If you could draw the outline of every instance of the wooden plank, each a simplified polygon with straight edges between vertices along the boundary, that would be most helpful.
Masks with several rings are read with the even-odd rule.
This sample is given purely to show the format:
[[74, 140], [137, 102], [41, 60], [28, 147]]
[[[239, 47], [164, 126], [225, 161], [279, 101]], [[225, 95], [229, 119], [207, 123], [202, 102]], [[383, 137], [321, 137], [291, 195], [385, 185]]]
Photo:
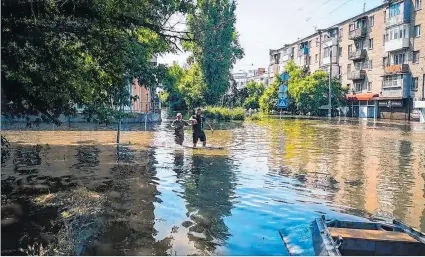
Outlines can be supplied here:
[[359, 239], [379, 241], [389, 241], [400, 242], [419, 243], [418, 241], [406, 233], [389, 231], [377, 230], [368, 230], [356, 229], [338, 228], [334, 228], [330, 227], [329, 230], [332, 237], [336, 237], [340, 236], [344, 239]]

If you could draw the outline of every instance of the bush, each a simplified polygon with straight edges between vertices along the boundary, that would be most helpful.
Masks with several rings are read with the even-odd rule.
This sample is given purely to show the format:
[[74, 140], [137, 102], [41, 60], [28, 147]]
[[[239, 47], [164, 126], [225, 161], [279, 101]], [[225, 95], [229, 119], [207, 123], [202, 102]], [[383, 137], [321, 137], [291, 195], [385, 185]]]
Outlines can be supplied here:
[[207, 107], [203, 109], [203, 113], [205, 117], [212, 119], [222, 120], [226, 121], [235, 120], [244, 120], [245, 116], [245, 110], [242, 108], [237, 108], [231, 109], [223, 107]]
[[263, 115], [260, 113], [255, 113], [254, 115], [253, 113], [251, 117], [249, 117], [249, 120], [254, 121], [258, 121], [263, 119]]

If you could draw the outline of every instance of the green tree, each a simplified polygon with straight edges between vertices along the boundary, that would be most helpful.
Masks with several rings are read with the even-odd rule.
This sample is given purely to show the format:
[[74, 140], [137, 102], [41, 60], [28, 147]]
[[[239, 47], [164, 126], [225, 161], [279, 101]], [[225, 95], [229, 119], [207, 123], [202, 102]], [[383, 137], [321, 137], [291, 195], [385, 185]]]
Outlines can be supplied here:
[[178, 86], [184, 75], [185, 71], [184, 69], [177, 64], [175, 64], [168, 68], [165, 76], [163, 80], [164, 90], [167, 92], [168, 96], [166, 100], [169, 104], [171, 109], [178, 110], [185, 110], [187, 107], [182, 95], [178, 87]]
[[[327, 73], [321, 70], [316, 71], [310, 75], [305, 74], [300, 67], [296, 66], [294, 62], [291, 61], [286, 65], [285, 70], [289, 73], [290, 77], [288, 85], [288, 89], [290, 97], [294, 101], [297, 112], [304, 114], [309, 113], [313, 115], [320, 115], [320, 106], [327, 106], [328, 104], [329, 82]], [[334, 79], [332, 82], [332, 107], [345, 106], [345, 94], [347, 93], [347, 89], [342, 87], [338, 80]]]
[[251, 108], [252, 109], [256, 109], [260, 108], [259, 101], [259, 100], [263, 93], [265, 88], [263, 83], [256, 83], [255, 81], [251, 81], [247, 83], [246, 88], [247, 93], [248, 97], [244, 100], [243, 106], [247, 109]]
[[175, 32], [167, 25], [168, 18], [177, 12], [186, 13], [192, 4], [190, 0], [125, 0], [121, 1], [107, 0], [82, 1], [76, 0], [63, 1], [55, 0], [42, 0], [38, 1], [26, 0], [21, 1], [5, 0], [2, 4], [2, 70], [1, 74], [2, 84], [2, 114], [11, 115], [41, 115], [47, 120], [57, 121], [59, 114], [75, 114], [75, 104], [87, 105], [88, 116], [111, 115], [106, 111], [131, 100], [125, 89], [129, 81], [135, 76], [142, 84], [152, 87], [158, 82], [159, 70], [148, 64], [152, 54], [175, 50], [176, 42], [183, 38], [183, 34]]
[[277, 109], [278, 92], [281, 81], [280, 77], [276, 74], [272, 84], [267, 88], [265, 90], [259, 100], [260, 110], [263, 112], [268, 113], [274, 110], [278, 110]]
[[186, 105], [191, 108], [198, 106], [204, 105], [206, 103], [205, 98], [205, 94], [207, 90], [207, 86], [204, 80], [204, 77], [201, 70], [200, 66], [195, 62], [189, 69], [184, 71], [184, 74], [178, 84], [178, 88], [184, 100]]
[[193, 55], [189, 58], [189, 62], [197, 62], [200, 66], [205, 78], [205, 81], [208, 87], [206, 92], [205, 99], [208, 104], [215, 104], [219, 102], [228, 87], [231, 70], [235, 62], [243, 57], [244, 52], [239, 43], [238, 34], [235, 29], [236, 17], [235, 13], [236, 7], [236, 1], [228, 0], [198, 0], [196, 8], [192, 9], [187, 19], [189, 31], [194, 41], [183, 45], [185, 49], [191, 51]]

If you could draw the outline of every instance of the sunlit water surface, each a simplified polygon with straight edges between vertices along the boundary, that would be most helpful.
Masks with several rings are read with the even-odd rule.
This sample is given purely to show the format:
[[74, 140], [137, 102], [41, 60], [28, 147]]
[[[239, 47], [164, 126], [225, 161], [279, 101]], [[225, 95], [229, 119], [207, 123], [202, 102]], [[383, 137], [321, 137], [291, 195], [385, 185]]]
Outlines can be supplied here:
[[[308, 224], [319, 215], [354, 220], [361, 220], [377, 215], [397, 218], [420, 230], [425, 231], [425, 126], [415, 123], [411, 124], [350, 120], [270, 120], [242, 123], [216, 123], [214, 132], [207, 131], [208, 145], [225, 146], [223, 150], [192, 149], [175, 145], [169, 119], [164, 118], [163, 122], [144, 131], [144, 125], [130, 125], [121, 135], [122, 146], [115, 145], [116, 133], [108, 129], [92, 131], [84, 129], [60, 127], [47, 131], [9, 130], [1, 132], [12, 142], [10, 152], [2, 161], [2, 254], [39, 253], [41, 243], [45, 252], [60, 254], [120, 255], [206, 255], [288, 255], [287, 251], [277, 230], [284, 229], [301, 245], [309, 246]], [[189, 129], [186, 133], [186, 143], [190, 145], [191, 135]]]

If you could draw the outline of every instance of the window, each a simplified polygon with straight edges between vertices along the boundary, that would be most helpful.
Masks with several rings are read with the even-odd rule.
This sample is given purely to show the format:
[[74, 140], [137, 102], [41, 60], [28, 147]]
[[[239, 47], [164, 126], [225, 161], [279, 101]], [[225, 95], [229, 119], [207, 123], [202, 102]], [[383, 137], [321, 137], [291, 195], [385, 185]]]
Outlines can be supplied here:
[[393, 63], [394, 65], [403, 64], [405, 60], [405, 54], [403, 53], [399, 53], [401, 54], [395, 54], [393, 57]]
[[373, 66], [373, 64], [372, 60], [369, 60], [368, 63], [368, 69], [371, 70], [372, 70]]
[[418, 51], [414, 51], [413, 54], [413, 61], [412, 59], [413, 63], [419, 63], [420, 56], [420, 52]]
[[421, 9], [422, 4], [422, 0], [415, 0], [415, 10], [417, 11]]
[[412, 86], [411, 90], [413, 91], [417, 91], [418, 89], [418, 77], [414, 77], [413, 79], [412, 77]]
[[364, 41], [358, 41], [356, 44], [356, 49], [359, 50], [364, 49]]
[[369, 19], [369, 26], [372, 27], [374, 26], [374, 16], [370, 16]]
[[339, 37], [342, 38], [343, 36], [343, 28], [340, 28], [339, 33]]
[[372, 82], [368, 82], [367, 85], [367, 91], [369, 92], [373, 90], [371, 90], [372, 88]]
[[420, 25], [416, 25], [415, 27], [414, 25], [414, 37], [419, 38], [420, 36]]
[[338, 51], [339, 53], [339, 57], [342, 57], [342, 47], [339, 47]]
[[387, 39], [387, 34], [384, 34], [383, 37], [383, 44], [384, 46]]
[[328, 47], [326, 48], [324, 48], [324, 58], [330, 57], [330, 48]]
[[317, 64], [318, 60], [318, 54], [316, 54], [315, 57], [315, 61]]
[[361, 92], [362, 90], [362, 83], [355, 83], [355, 91], [357, 92]]
[[351, 64], [348, 64], [347, 67], [347, 73], [351, 73]]
[[348, 53], [351, 53], [352, 51], [352, 45], [350, 45], [352, 44], [348, 45]]
[[349, 26], [349, 31], [353, 31], [355, 28], [354, 22], [353, 24], [352, 22]]
[[319, 46], [319, 38], [316, 38], [316, 47]]
[[390, 6], [389, 11], [389, 16], [390, 18], [396, 16], [400, 15], [400, 9], [401, 3], [396, 3], [398, 4], [394, 4]]
[[372, 50], [373, 48], [373, 38], [370, 38], [369, 41], [369, 49]]
[[309, 56], [308, 65], [312, 64], [311, 63], [311, 56]]
[[382, 62], [383, 66], [384, 67], [388, 66], [388, 58], [387, 57], [383, 57], [383, 64]]

